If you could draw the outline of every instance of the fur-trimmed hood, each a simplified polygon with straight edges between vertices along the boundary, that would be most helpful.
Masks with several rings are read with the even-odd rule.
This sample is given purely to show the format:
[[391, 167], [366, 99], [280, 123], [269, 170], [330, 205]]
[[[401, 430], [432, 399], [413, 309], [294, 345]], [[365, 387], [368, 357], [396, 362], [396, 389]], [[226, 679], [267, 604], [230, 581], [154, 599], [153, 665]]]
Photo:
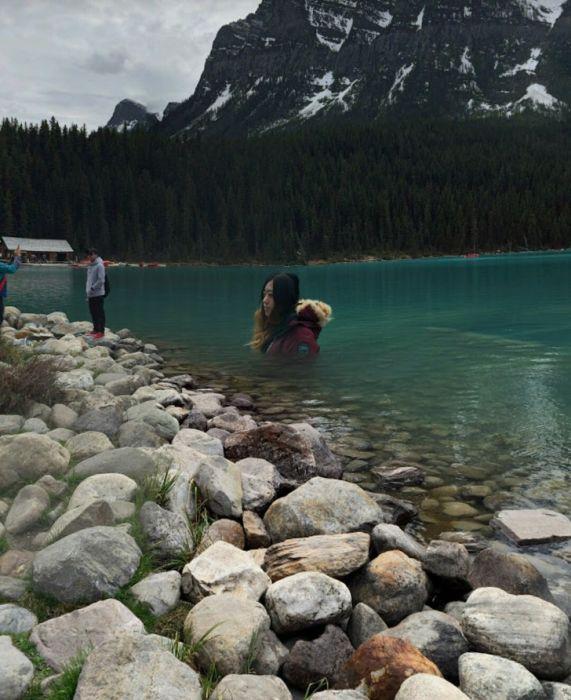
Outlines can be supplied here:
[[298, 302], [296, 306], [296, 312], [298, 321], [304, 322], [308, 324], [315, 324], [322, 330], [332, 319], [332, 307], [322, 301], [317, 300], [303, 299]]

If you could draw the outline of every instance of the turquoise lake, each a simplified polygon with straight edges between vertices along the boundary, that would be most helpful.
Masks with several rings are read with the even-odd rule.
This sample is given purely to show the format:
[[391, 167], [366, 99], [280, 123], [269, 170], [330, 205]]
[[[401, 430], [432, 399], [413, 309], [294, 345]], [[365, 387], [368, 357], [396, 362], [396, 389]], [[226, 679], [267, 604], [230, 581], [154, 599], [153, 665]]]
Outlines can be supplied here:
[[[262, 411], [293, 420], [307, 416], [344, 450], [354, 482], [371, 485], [370, 468], [393, 460], [421, 461], [430, 477], [426, 487], [404, 490], [420, 506], [426, 528], [485, 529], [493, 508], [508, 504], [546, 505], [571, 515], [570, 479], [571, 475], [571, 253], [361, 263], [292, 268], [300, 277], [303, 297], [323, 299], [333, 306], [334, 319], [321, 335], [321, 358], [304, 367], [276, 366], [248, 350], [251, 321], [264, 277], [276, 268], [216, 267], [182, 267], [155, 269], [114, 268], [109, 271], [112, 291], [107, 301], [107, 325], [116, 330], [126, 326], [143, 339], [159, 344], [172, 364], [206, 376], [213, 369], [218, 387], [229, 382], [258, 394]], [[9, 303], [28, 311], [65, 311], [73, 321], [88, 318], [83, 291], [85, 272], [77, 269], [23, 268], [9, 283]]]

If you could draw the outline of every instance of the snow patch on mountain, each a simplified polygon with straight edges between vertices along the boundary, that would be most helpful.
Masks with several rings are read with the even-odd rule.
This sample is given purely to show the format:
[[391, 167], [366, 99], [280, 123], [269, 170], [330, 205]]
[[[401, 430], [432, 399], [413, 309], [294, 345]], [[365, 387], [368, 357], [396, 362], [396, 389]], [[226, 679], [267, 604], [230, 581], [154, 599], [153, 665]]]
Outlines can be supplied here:
[[[325, 9], [318, 6], [318, 1], [314, 0], [305, 0], [305, 6], [308, 13], [308, 18], [310, 25], [316, 29], [316, 37], [319, 42], [327, 47], [332, 51], [339, 52], [352, 30], [354, 21], [352, 16], [348, 16], [348, 10], [336, 12], [330, 9]], [[355, 8], [355, 3], [349, 2], [343, 4], [351, 8]]]
[[522, 8], [524, 13], [529, 19], [536, 20], [549, 24], [553, 26], [563, 12], [563, 6], [568, 0], [517, 0]]
[[524, 102], [528, 101], [537, 106], [548, 109], [557, 109], [563, 104], [557, 99], [548, 93], [546, 87], [538, 83], [534, 83], [528, 87], [525, 95], [519, 100], [515, 102], [515, 105], [520, 105]]
[[218, 117], [217, 113], [232, 97], [232, 92], [230, 83], [227, 83], [224, 89], [218, 96], [214, 102], [207, 108], [206, 113], [211, 113], [214, 120]]
[[469, 47], [465, 47], [461, 60], [459, 70], [460, 73], [468, 75], [475, 75], [475, 70], [473, 65], [469, 57], [470, 53]]
[[376, 11], [370, 16], [370, 20], [382, 28], [385, 29], [390, 26], [393, 20], [393, 16], [390, 11]]
[[405, 65], [400, 68], [396, 73], [394, 83], [389, 91], [387, 99], [389, 104], [394, 104], [395, 100], [395, 92], [404, 92], [404, 84], [406, 79], [415, 67], [415, 63], [411, 63], [409, 66]]
[[301, 109], [298, 114], [302, 119], [307, 119], [312, 117], [326, 107], [330, 107], [336, 104], [340, 105], [346, 112], [350, 107], [346, 99], [358, 80], [352, 81], [346, 78], [337, 81], [344, 88], [336, 92], [332, 88], [336, 81], [332, 71], [328, 71], [322, 77], [314, 79], [313, 84], [321, 89], [309, 97], [306, 106]]
[[533, 48], [530, 57], [525, 63], [517, 65], [501, 74], [500, 77], [511, 77], [520, 72], [525, 72], [532, 75], [536, 71], [542, 52], [540, 48]]
[[423, 27], [424, 18], [426, 7], [423, 7], [412, 26], [416, 26], [417, 27], [417, 31], [420, 31]]

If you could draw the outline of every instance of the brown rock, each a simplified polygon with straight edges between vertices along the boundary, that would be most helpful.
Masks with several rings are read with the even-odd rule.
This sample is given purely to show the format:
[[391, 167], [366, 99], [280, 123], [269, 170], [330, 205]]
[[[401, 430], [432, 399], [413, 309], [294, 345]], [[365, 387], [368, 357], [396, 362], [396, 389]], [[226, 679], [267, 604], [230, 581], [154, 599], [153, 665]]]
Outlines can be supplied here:
[[224, 541], [229, 543], [242, 550], [245, 548], [245, 537], [243, 527], [238, 523], [228, 519], [220, 519], [211, 524], [206, 531], [199, 546], [196, 551], [195, 556], [197, 556], [206, 550], [210, 546], [218, 541]]
[[304, 538], [291, 539], [272, 546], [267, 551], [265, 561], [265, 568], [272, 581], [277, 581], [288, 576], [305, 571], [318, 571], [335, 578], [341, 578], [355, 571], [367, 563], [368, 559], [370, 543], [370, 536], [366, 533], [359, 533], [331, 535], [321, 535]]
[[251, 511], [245, 511], [243, 514], [243, 526], [246, 537], [248, 548], [253, 549], [263, 548], [267, 547], [271, 544], [271, 540], [263, 522], [259, 515]]
[[0, 556], [0, 576], [6, 576], [16, 578], [25, 578], [31, 570], [32, 561], [36, 553], [22, 550], [9, 550]]
[[403, 682], [408, 678], [419, 673], [423, 673], [441, 677], [441, 673], [435, 664], [425, 657], [411, 644], [405, 640], [388, 637], [381, 635], [375, 635], [357, 649], [341, 671], [336, 687], [340, 689], [357, 687], [364, 680], [367, 690], [367, 697], [371, 700], [393, 700]]
[[286, 482], [292, 485], [299, 485], [318, 475], [318, 471], [315, 458], [308, 440], [300, 435], [297, 431], [289, 426], [276, 423], [269, 423], [255, 429], [232, 434], [225, 441], [225, 456], [230, 460], [235, 462], [248, 457], [254, 457], [264, 459], [275, 465]]
[[398, 490], [406, 486], [419, 485], [423, 483], [425, 479], [425, 473], [422, 467], [414, 463], [394, 460], [374, 468], [370, 471], [376, 479], [378, 484], [381, 489]]

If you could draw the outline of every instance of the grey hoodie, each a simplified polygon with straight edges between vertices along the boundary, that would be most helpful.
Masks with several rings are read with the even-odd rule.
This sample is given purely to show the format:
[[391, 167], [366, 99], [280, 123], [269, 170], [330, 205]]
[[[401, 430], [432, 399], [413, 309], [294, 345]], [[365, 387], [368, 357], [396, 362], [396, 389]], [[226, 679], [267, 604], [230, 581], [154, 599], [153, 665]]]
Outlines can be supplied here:
[[98, 256], [95, 261], [91, 263], [87, 269], [86, 293], [88, 298], [99, 297], [105, 295], [105, 270], [102, 258]]

